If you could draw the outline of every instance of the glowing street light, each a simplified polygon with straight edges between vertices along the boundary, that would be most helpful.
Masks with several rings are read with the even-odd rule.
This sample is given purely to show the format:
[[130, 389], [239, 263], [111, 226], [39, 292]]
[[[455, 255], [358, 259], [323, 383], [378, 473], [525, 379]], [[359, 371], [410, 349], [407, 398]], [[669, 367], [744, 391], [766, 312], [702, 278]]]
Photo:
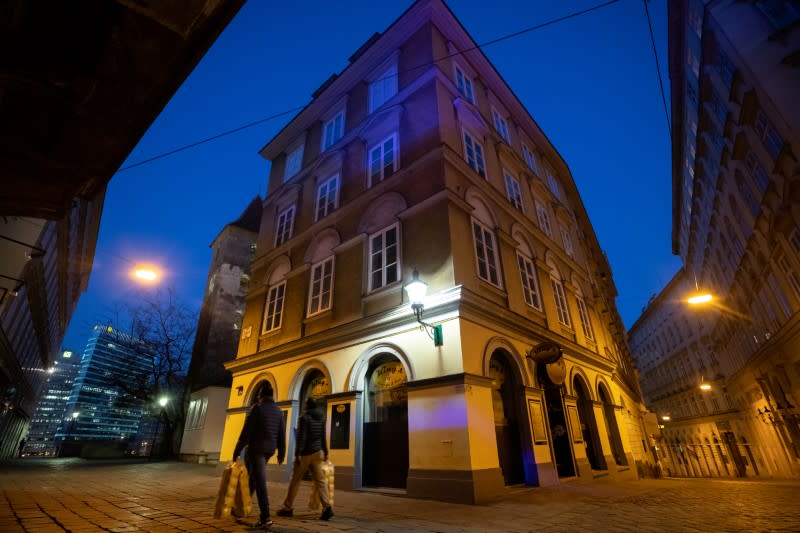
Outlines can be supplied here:
[[168, 402], [168, 398], [169, 397], [163, 396], [159, 398], [158, 402], [161, 407], [165, 407]]
[[713, 297], [710, 293], [699, 293], [701, 294], [696, 294], [688, 298], [687, 302], [692, 305], [696, 305], [706, 303], [712, 301]]
[[708, 391], [712, 389], [712, 388], [711, 384], [707, 382], [701, 376], [701, 381], [699, 385], [699, 388], [704, 391]]
[[664, 421], [668, 421], [672, 419], [671, 418], [670, 415], [664, 415], [660, 418]]
[[133, 270], [132, 275], [136, 280], [147, 283], [151, 283], [157, 281], [159, 277], [159, 273], [154, 267], [148, 266], [140, 265]]

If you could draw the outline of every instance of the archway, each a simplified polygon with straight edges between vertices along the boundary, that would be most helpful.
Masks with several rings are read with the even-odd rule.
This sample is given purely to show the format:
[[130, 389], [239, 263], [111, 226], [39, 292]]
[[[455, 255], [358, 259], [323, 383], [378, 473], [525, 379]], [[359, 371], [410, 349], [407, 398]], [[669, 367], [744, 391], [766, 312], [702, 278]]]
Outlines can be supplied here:
[[615, 407], [610, 395], [603, 384], [600, 384], [598, 388], [599, 397], [603, 405], [604, 416], [606, 421], [608, 436], [610, 441], [615, 462], [618, 465], [624, 466], [628, 464], [626, 458], [618, 425], [616, 416]]
[[504, 350], [496, 349], [490, 357], [488, 377], [492, 378], [492, 395], [494, 419], [499, 463], [506, 485], [525, 483], [525, 475], [522, 458], [522, 443], [520, 429], [522, 422], [520, 417], [519, 400], [522, 390], [520, 382], [510, 363], [508, 354]]
[[363, 438], [363, 453], [362, 484], [367, 487], [383, 487], [406, 488], [409, 464], [407, 386], [407, 379], [405, 368], [400, 360], [393, 355], [386, 353], [381, 353], [370, 360], [365, 377], [365, 390]]
[[590, 465], [593, 470], [607, 470], [607, 465], [603, 453], [593, 409], [593, 402], [589, 394], [588, 389], [580, 376], [576, 375], [573, 380], [573, 386], [577, 399], [577, 403], [582, 435], [586, 448], [586, 452]]
[[567, 429], [566, 414], [563, 397], [564, 393], [563, 379], [566, 372], [563, 359], [551, 364], [538, 363], [536, 372], [540, 386], [544, 389], [548, 423], [551, 437], [553, 457], [559, 477], [572, 477], [576, 475], [576, 471], [571, 443]]

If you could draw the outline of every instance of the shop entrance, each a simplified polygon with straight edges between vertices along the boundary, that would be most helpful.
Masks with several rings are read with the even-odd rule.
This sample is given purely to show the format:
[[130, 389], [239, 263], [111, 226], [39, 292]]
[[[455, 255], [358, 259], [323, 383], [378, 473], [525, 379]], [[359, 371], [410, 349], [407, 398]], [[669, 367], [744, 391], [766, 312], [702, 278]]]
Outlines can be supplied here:
[[488, 375], [492, 380], [492, 394], [494, 418], [499, 463], [503, 474], [505, 485], [525, 483], [525, 476], [523, 467], [521, 446], [520, 423], [518, 400], [521, 394], [521, 390], [507, 357], [502, 351], [496, 350], [491, 356]]
[[586, 387], [583, 381], [580, 377], [576, 376], [573, 381], [573, 385], [577, 399], [577, 403], [582, 435], [586, 448], [587, 457], [593, 470], [607, 470], [607, 465], [603, 453], [593, 409], [593, 403]]
[[607, 425], [607, 430], [612, 449], [613, 456], [617, 465], [623, 466], [627, 465], [627, 459], [625, 455], [619, 430], [616, 417], [615, 409], [610, 395], [602, 384], [598, 388], [599, 395], [603, 405], [603, 410]]
[[363, 436], [362, 484], [367, 487], [381, 487], [406, 488], [409, 465], [407, 387], [407, 377], [402, 363], [391, 355], [386, 354], [378, 356], [371, 361], [366, 376], [366, 391]]

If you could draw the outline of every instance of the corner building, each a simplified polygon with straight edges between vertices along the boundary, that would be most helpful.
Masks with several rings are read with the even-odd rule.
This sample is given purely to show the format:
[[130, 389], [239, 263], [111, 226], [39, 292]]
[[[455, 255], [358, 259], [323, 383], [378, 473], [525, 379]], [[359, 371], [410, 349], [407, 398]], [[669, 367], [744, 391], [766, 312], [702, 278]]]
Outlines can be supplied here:
[[[644, 460], [643, 409], [620, 318], [614, 306], [615, 289], [608, 264], [598, 244], [567, 165], [446, 5], [438, 0], [418, 1], [382, 34], [376, 34], [351, 57], [349, 66], [314, 92], [314, 100], [260, 151], [272, 165], [237, 358], [225, 365], [234, 375], [221, 456], [230, 458], [257, 385], [271, 381], [290, 428], [295, 426], [304, 399], [310, 396], [326, 401], [330, 455], [337, 468], [337, 489], [383, 487], [404, 490], [408, 496], [476, 503], [502, 495], [505, 485], [553, 485], [566, 478], [636, 477], [636, 461]], [[438, 347], [417, 321], [404, 291], [415, 269], [428, 287], [422, 321], [442, 327], [443, 344]], [[272, 479], [288, 479], [291, 467], [272, 464]], [[289, 458], [295, 441], [289, 437]]]

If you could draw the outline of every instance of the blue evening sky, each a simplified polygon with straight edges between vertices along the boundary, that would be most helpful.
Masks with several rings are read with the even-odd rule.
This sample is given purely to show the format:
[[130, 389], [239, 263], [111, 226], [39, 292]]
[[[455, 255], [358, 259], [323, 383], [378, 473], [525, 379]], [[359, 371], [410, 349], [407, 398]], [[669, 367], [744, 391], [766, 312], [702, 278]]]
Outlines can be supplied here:
[[[600, 243], [609, 258], [619, 295], [616, 302], [627, 328], [631, 326], [651, 295], [659, 291], [679, 268], [679, 259], [671, 254], [671, 194], [670, 145], [643, 4], [640, 0], [622, 0], [605, 8], [486, 47], [484, 51], [568, 163]], [[89, 290], [83, 294], [65, 339], [65, 347], [82, 350], [94, 323], [111, 318], [120, 302], [136, 297], [137, 290], [127, 276], [131, 261], [149, 260], [168, 268], [165, 285], [173, 286], [189, 305], [200, 308], [210, 259], [209, 245], [225, 224], [235, 219], [256, 194], [265, 194], [270, 164], [256, 153], [294, 115], [287, 115], [204, 145], [116, 174], [109, 183]], [[383, 31], [412, 3], [408, 0], [381, 1], [367, 0], [278, 2], [251, 0], [242, 8], [137, 145], [122, 167], [309, 102], [311, 93], [333, 73], [344, 70], [349, 56], [376, 31]], [[449, 6], [478, 44], [599, 4], [601, 0], [520, 1], [516, 0], [451, 0]], [[651, 0], [650, 7], [663, 79], [667, 83], [666, 0]]]

